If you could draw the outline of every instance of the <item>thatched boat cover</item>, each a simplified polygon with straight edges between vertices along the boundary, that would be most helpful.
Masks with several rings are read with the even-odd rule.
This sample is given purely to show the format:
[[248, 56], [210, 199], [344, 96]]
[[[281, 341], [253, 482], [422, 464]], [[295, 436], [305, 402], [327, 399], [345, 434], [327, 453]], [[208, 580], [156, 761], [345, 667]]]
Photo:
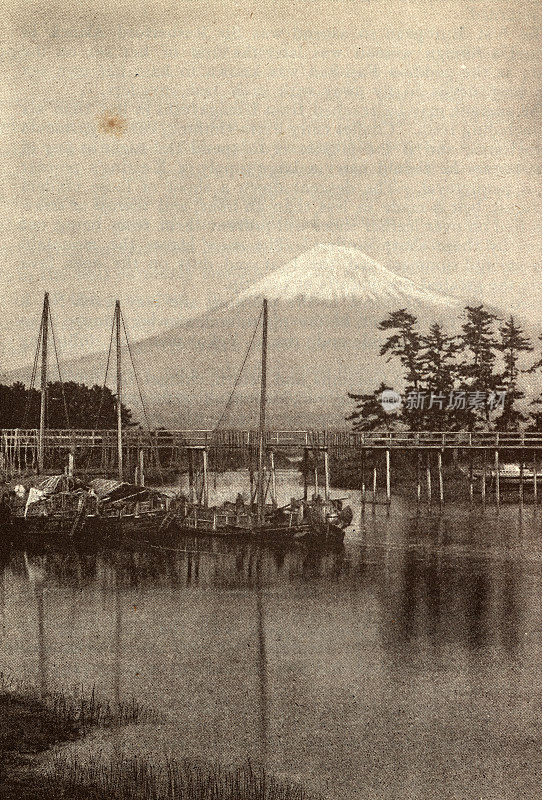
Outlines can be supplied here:
[[90, 487], [101, 502], [115, 502], [127, 499], [134, 500], [142, 500], [147, 499], [152, 496], [157, 497], [161, 496], [160, 492], [151, 488], [138, 485], [113, 479], [98, 478], [91, 480]]

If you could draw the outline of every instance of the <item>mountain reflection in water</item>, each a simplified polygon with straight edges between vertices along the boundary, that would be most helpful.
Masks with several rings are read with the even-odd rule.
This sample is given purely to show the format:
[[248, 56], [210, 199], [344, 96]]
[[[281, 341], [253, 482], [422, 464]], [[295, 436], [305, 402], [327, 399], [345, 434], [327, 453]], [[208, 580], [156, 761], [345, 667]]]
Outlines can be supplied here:
[[[164, 722], [115, 733], [124, 746], [159, 757], [165, 752], [200, 755], [228, 762], [251, 758], [337, 798], [538, 798], [541, 743], [541, 521], [535, 514], [508, 507], [497, 518], [448, 509], [447, 517], [368, 514], [347, 537], [344, 550], [326, 553], [262, 549], [249, 544], [185, 539], [184, 550], [48, 551], [45, 555], [12, 551], [0, 572], [1, 670], [14, 679], [33, 682], [43, 690], [81, 686], [115, 702], [131, 697], [160, 711]], [[82, 753], [92, 742], [71, 745]]]

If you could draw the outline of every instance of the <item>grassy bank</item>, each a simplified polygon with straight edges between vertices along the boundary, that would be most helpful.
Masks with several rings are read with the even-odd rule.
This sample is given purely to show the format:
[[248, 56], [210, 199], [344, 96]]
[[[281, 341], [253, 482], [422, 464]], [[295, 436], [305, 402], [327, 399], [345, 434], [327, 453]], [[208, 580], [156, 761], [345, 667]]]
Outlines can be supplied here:
[[71, 741], [85, 734], [93, 726], [158, 721], [156, 716], [132, 702], [112, 711], [110, 704], [98, 701], [93, 692], [90, 697], [71, 698], [58, 693], [39, 698], [31, 693], [0, 689], [0, 797], [4, 800], [123, 800], [260, 800], [317, 800], [299, 785], [276, 779], [261, 768], [256, 768], [249, 764], [237, 767], [228, 767], [199, 761], [170, 759], [158, 764], [138, 756], [120, 757], [110, 761], [91, 761], [82, 763], [59, 752], [55, 754], [50, 767], [40, 769], [36, 756], [55, 745]]
[[316, 800], [315, 796], [310, 794], [301, 786], [275, 778], [262, 768], [256, 768], [249, 764], [237, 767], [228, 767], [190, 760], [169, 759], [161, 764], [155, 764], [141, 757], [131, 756], [106, 763], [100, 762], [82, 764], [75, 761], [59, 758], [43, 782], [53, 790], [63, 787], [69, 797], [79, 797], [79, 793], [84, 786], [90, 797], [106, 797], [113, 800]]

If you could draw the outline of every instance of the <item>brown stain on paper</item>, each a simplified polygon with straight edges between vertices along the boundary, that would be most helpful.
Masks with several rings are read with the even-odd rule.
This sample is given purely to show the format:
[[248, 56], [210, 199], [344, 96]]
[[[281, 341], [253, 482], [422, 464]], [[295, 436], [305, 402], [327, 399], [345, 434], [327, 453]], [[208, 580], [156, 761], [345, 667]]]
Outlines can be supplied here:
[[113, 112], [105, 112], [98, 117], [99, 124], [99, 128], [103, 133], [120, 137], [123, 135], [126, 129], [126, 120], [119, 115]]

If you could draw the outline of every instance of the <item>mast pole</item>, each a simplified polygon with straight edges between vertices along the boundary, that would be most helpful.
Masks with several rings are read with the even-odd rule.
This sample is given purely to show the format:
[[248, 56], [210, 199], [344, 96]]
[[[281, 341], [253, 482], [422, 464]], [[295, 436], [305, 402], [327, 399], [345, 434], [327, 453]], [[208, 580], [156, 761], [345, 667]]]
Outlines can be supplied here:
[[120, 301], [117, 300], [115, 306], [116, 347], [116, 355], [117, 375], [116, 379], [117, 409], [117, 441], [118, 463], [118, 470], [119, 480], [123, 482], [123, 462], [122, 439], [122, 374], [121, 351], [121, 314]]
[[265, 487], [264, 473], [265, 459], [265, 437], [266, 415], [267, 387], [267, 348], [268, 326], [268, 306], [267, 299], [263, 299], [262, 349], [261, 376], [260, 410], [259, 427], [259, 452], [257, 510], [258, 517], [258, 521], [261, 525], [264, 519]]
[[49, 308], [49, 294], [45, 291], [44, 298], [41, 327], [42, 331], [41, 345], [42, 349], [41, 372], [41, 390], [40, 421], [38, 447], [38, 472], [43, 474], [44, 468], [44, 437], [46, 422], [47, 390], [47, 374], [48, 342]]

